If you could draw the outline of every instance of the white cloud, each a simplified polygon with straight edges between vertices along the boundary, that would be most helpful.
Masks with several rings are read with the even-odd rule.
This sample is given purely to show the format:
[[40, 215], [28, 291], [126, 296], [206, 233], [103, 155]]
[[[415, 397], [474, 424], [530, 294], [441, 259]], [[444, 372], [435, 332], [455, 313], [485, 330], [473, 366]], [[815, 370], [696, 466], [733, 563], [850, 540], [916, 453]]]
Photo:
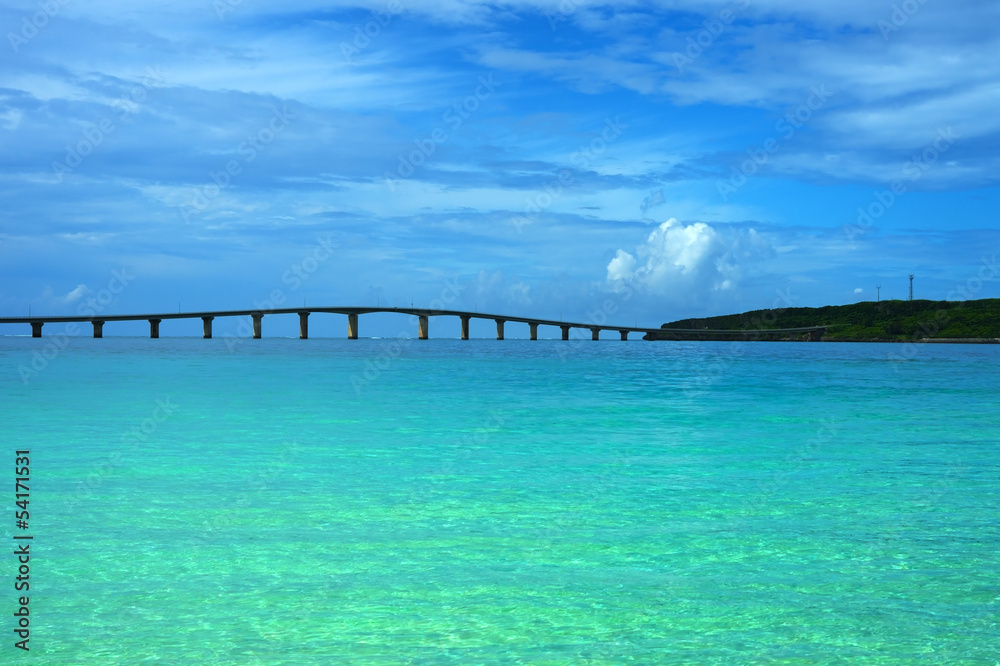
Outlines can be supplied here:
[[753, 229], [741, 230], [729, 227], [715, 228], [703, 222], [684, 224], [672, 217], [651, 232], [645, 242], [635, 248], [634, 253], [619, 249], [607, 267], [607, 281], [612, 288], [618, 289], [627, 286], [652, 295], [687, 296], [704, 296], [711, 293], [735, 290], [744, 276], [773, 252], [770, 242]]
[[864, 292], [863, 288], [856, 288], [854, 291], [855, 294], [860, 294]]
[[62, 301], [66, 303], [74, 303], [91, 291], [85, 284], [79, 284], [77, 287], [62, 297]]
[[[601, 49], [561, 49], [489, 39], [476, 46], [479, 62], [501, 71], [532, 72], [584, 92], [597, 93], [616, 88], [667, 98], [680, 105], [714, 104], [730, 107], [759, 107], [781, 115], [802, 103], [812, 86], [824, 85], [833, 93], [831, 104], [809, 122], [809, 133], [796, 138], [797, 146], [783, 148], [770, 167], [786, 175], [816, 175], [851, 181], [891, 182], [912, 151], [922, 150], [938, 129], [951, 126], [967, 140], [966, 159], [959, 171], [937, 170], [924, 184], [961, 186], [996, 180], [995, 145], [1000, 128], [1000, 116], [994, 113], [1000, 93], [991, 56], [1000, 44], [996, 31], [983, 28], [1000, 18], [1000, 9], [980, 3], [921, 4], [921, 9], [887, 40], [880, 34], [876, 23], [890, 19], [893, 7], [853, 1], [802, 3], [791, 0], [757, 0], [740, 12], [743, 19], [731, 25], [680, 72], [674, 58], [699, 31], [664, 26], [655, 38], [635, 28], [600, 21], [579, 23], [604, 38]], [[673, 1], [668, 8], [714, 17], [727, 3]], [[800, 159], [787, 159], [793, 149]]]

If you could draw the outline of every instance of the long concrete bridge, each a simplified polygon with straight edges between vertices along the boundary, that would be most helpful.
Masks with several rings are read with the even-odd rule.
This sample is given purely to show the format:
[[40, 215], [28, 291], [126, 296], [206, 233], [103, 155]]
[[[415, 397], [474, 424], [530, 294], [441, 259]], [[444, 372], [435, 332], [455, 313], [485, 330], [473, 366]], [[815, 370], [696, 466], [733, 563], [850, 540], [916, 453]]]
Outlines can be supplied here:
[[593, 340], [599, 340], [601, 331], [618, 331], [621, 340], [628, 340], [628, 333], [643, 333], [646, 339], [771, 339], [784, 338], [819, 341], [827, 328], [819, 327], [755, 330], [717, 330], [648, 328], [573, 322], [455, 310], [435, 310], [419, 308], [371, 307], [335, 307], [235, 310], [174, 313], [83, 316], [52, 316], [0, 317], [0, 324], [31, 324], [32, 337], [41, 338], [44, 323], [90, 323], [93, 327], [93, 337], [102, 339], [104, 323], [118, 321], [149, 321], [150, 338], [159, 338], [161, 321], [173, 319], [203, 319], [203, 338], [212, 338], [212, 320], [221, 317], [251, 317], [253, 338], [262, 338], [262, 321], [265, 315], [295, 314], [299, 316], [300, 339], [308, 339], [308, 317], [319, 313], [347, 315], [348, 339], [357, 339], [359, 332], [359, 315], [374, 313], [399, 313], [418, 317], [418, 339], [425, 340], [429, 338], [429, 317], [453, 316], [461, 318], [461, 339], [469, 340], [469, 324], [472, 319], [495, 320], [497, 340], [504, 340], [505, 323], [511, 322], [528, 324], [530, 339], [537, 340], [538, 326], [551, 326], [561, 328], [562, 340], [569, 340], [571, 328], [590, 330]]

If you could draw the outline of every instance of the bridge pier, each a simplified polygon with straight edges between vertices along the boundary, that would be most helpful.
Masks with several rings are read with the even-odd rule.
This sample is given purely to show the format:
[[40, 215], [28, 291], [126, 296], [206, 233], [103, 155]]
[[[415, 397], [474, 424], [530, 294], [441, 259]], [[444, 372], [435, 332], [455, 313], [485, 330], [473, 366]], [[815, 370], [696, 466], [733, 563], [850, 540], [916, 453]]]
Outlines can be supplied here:
[[252, 322], [252, 335], [254, 339], [261, 339], [262, 335], [262, 323], [263, 313], [257, 313], [255, 314], [251, 314]]
[[627, 330], [621, 330], [619, 331], [621, 338], [622, 341], [627, 341], [628, 339], [628, 335], [629, 331]]
[[562, 340], [567, 341], [565, 340], [569, 340], [569, 338], [570, 326], [563, 325], [561, 326], [560, 326], [562, 333]]
[[599, 340], [599, 334], [601, 329], [594, 327], [596, 328], [591, 328], [592, 336], [592, 340]]
[[93, 325], [93, 338], [103, 338], [103, 326], [105, 322], [103, 321], [94, 320], [92, 323]]
[[42, 329], [44, 322], [31, 321], [30, 323], [32, 328], [32, 338], [42, 338]]
[[460, 315], [461, 323], [461, 340], [469, 340], [469, 322], [472, 317], [465, 315]]
[[504, 340], [504, 328], [505, 320], [498, 319], [494, 321], [496, 321], [497, 331], [497, 340]]
[[423, 315], [418, 315], [418, 338], [421, 340], [428, 340], [428, 317]]
[[358, 339], [358, 314], [348, 314], [348, 339], [354, 340]]
[[821, 341], [825, 330], [819, 329], [821, 330], [809, 331], [809, 341], [817, 342]]
[[150, 338], [155, 339], [159, 338], [159, 326], [162, 320], [158, 319], [149, 319], [150, 331]]
[[530, 340], [537, 340], [537, 335], [538, 323], [529, 323], [530, 336]]
[[202, 316], [203, 324], [203, 338], [208, 339], [212, 339], [212, 322], [215, 318], [211, 316]]
[[298, 312], [300, 328], [299, 335], [300, 339], [308, 339], [308, 322], [309, 312]]

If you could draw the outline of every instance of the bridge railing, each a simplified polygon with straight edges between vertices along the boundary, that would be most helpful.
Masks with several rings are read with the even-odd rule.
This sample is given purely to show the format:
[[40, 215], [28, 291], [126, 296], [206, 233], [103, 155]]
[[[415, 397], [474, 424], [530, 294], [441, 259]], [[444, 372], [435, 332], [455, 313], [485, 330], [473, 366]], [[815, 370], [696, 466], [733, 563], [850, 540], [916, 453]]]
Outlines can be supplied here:
[[624, 342], [630, 333], [643, 333], [643, 340], [696, 340], [719, 339], [730, 340], [793, 339], [797, 336], [816, 341], [821, 339], [826, 327], [761, 330], [704, 330], [653, 328], [572, 322], [519, 316], [452, 310], [435, 310], [423, 308], [404, 308], [329, 306], [330, 307], [288, 308], [263, 311], [259, 309], [89, 316], [37, 316], [0, 318], [0, 324], [30, 324], [33, 337], [42, 337], [42, 329], [45, 323], [91, 323], [95, 339], [103, 337], [104, 323], [120, 321], [149, 321], [150, 338], [159, 338], [160, 324], [165, 320], [180, 319], [203, 319], [203, 338], [212, 338], [214, 318], [250, 316], [252, 320], [253, 339], [262, 338], [262, 321], [265, 315], [294, 314], [299, 315], [299, 338], [308, 339], [308, 319], [311, 314], [339, 314], [347, 316], [348, 339], [359, 339], [359, 315], [375, 313], [398, 313], [416, 316], [418, 320], [418, 339], [429, 340], [429, 321], [430, 317], [453, 316], [461, 319], [461, 339], [469, 340], [469, 324], [472, 319], [495, 320], [498, 340], [504, 340], [506, 322], [525, 323], [529, 325], [529, 339], [537, 340], [538, 326], [560, 327], [562, 340], [568, 340], [571, 329], [590, 329], [593, 340], [599, 340], [602, 331], [617, 331]]

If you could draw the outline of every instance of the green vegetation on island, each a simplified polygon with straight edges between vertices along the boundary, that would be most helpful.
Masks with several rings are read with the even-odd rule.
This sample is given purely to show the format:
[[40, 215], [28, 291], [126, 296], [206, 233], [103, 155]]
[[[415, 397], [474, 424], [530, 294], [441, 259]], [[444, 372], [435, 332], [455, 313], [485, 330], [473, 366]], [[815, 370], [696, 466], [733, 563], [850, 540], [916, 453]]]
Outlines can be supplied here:
[[752, 311], [738, 314], [683, 320], [663, 324], [661, 328], [693, 330], [743, 330], [749, 332], [761, 330], [824, 326], [828, 328], [822, 339], [826, 341], [901, 341], [927, 339], [983, 341], [994, 341], [1000, 338], [1000, 299], [981, 299], [968, 301], [892, 300], [813, 308], [802, 307]]

